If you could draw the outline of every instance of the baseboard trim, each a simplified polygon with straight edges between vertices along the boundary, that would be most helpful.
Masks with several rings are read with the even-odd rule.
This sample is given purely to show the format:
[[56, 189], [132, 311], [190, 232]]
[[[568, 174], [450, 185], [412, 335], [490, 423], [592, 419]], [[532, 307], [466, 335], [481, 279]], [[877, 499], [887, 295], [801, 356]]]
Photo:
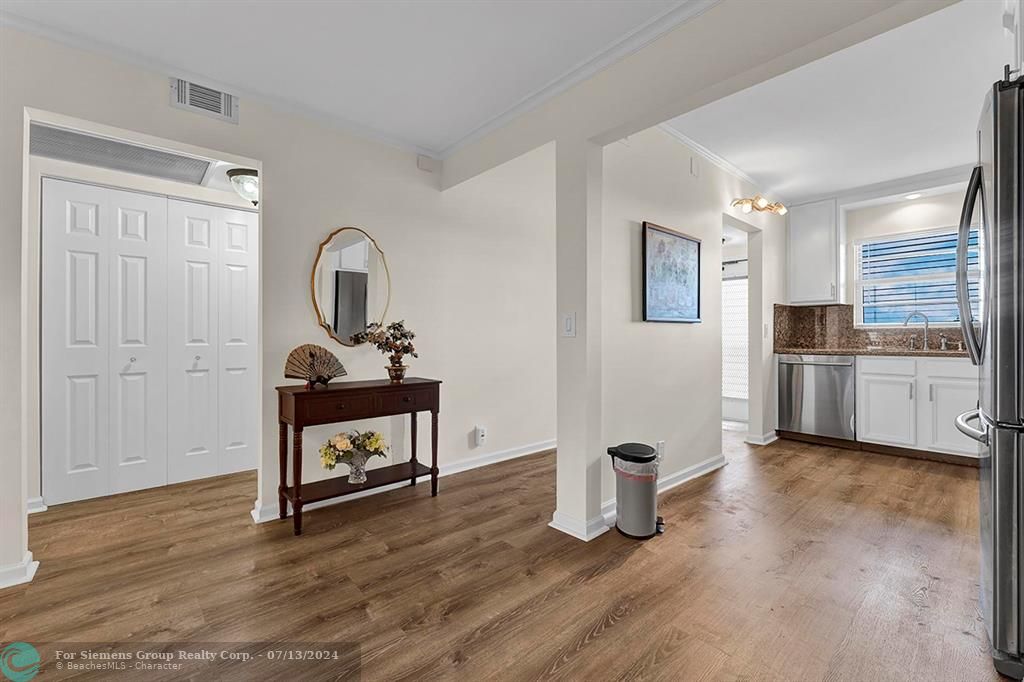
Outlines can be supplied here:
[[748, 433], [744, 441], [745, 442], [752, 445], [763, 446], [768, 445], [778, 440], [778, 436], [774, 430], [760, 435]]
[[41, 496], [28, 498], [27, 503], [27, 513], [30, 514], [47, 511], [48, 508]]
[[553, 439], [536, 443], [461, 459], [455, 462], [439, 467], [439, 477], [455, 474], [485, 466], [525, 456], [537, 454], [554, 450], [557, 442]]
[[[674, 488], [725, 466], [727, 462], [724, 456], [720, 454], [664, 477], [659, 476], [658, 487], [658, 494], [660, 495]], [[616, 517], [616, 500], [612, 499], [604, 502], [601, 507], [604, 520], [609, 527], [615, 525]]]
[[[556, 440], [550, 440], [463, 459], [439, 467], [439, 478], [518, 458], [553, 451], [556, 444]], [[320, 501], [304, 505], [302, 510], [307, 511], [343, 503], [409, 486], [407, 482], [400, 482], [394, 484], [360, 492], [340, 498]], [[280, 519], [276, 499], [270, 504], [263, 504], [258, 499], [249, 513], [254, 522], [258, 524]], [[429, 481], [429, 476], [420, 480]]]
[[592, 540], [609, 530], [609, 526], [603, 514], [585, 521], [574, 518], [556, 510], [552, 516], [552, 520], [548, 525], [553, 528], [585, 542]]
[[923, 450], [858, 441], [844, 440], [786, 431], [778, 431], [779, 438], [856, 451], [944, 463], [976, 468], [980, 467], [980, 459], [966, 455]]
[[34, 578], [40, 562], [33, 560], [33, 556], [31, 552], [27, 551], [24, 556], [23, 560], [19, 563], [14, 565], [0, 568], [0, 589], [30, 582]]

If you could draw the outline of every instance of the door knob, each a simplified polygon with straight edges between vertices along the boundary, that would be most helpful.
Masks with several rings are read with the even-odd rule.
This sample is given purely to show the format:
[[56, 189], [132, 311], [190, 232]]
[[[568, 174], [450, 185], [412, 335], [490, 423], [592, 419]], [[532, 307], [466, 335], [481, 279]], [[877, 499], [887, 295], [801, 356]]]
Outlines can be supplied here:
[[200, 355], [196, 355], [195, 357], [194, 355], [194, 361], [199, 362], [201, 358], [201, 356]]
[[129, 358], [129, 362], [131, 363], [135, 363], [136, 362], [136, 358], [137, 357], [133, 356]]

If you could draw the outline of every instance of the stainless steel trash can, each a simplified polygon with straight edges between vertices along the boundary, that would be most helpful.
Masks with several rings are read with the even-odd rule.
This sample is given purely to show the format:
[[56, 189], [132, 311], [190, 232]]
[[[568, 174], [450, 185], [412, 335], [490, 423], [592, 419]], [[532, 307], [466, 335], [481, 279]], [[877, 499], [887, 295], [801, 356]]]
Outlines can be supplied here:
[[657, 516], [657, 485], [658, 461], [655, 449], [645, 444], [637, 443], [625, 443], [618, 446], [608, 448], [616, 478], [616, 529], [628, 538], [645, 539], [652, 537], [662, 531], [661, 518]]

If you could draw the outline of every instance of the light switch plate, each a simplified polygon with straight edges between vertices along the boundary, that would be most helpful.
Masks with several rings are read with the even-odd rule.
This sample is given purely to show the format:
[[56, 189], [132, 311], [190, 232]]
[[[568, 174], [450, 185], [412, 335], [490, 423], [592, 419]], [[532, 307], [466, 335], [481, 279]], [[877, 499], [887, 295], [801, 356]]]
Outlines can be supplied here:
[[560, 335], [563, 337], [576, 337], [576, 312], [571, 313], [564, 313], [561, 317]]

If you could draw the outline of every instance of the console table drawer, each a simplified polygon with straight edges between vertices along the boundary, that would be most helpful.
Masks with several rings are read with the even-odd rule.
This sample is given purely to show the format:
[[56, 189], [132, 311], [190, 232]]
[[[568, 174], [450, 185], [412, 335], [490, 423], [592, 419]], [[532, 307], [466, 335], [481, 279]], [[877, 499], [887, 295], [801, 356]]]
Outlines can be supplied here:
[[369, 417], [374, 414], [373, 396], [369, 395], [362, 396], [349, 396], [325, 397], [321, 399], [306, 401], [303, 417], [306, 422], [325, 420], [326, 421], [344, 421]]
[[394, 391], [380, 397], [380, 410], [386, 414], [399, 414], [430, 409], [433, 403], [431, 391], [418, 390]]

